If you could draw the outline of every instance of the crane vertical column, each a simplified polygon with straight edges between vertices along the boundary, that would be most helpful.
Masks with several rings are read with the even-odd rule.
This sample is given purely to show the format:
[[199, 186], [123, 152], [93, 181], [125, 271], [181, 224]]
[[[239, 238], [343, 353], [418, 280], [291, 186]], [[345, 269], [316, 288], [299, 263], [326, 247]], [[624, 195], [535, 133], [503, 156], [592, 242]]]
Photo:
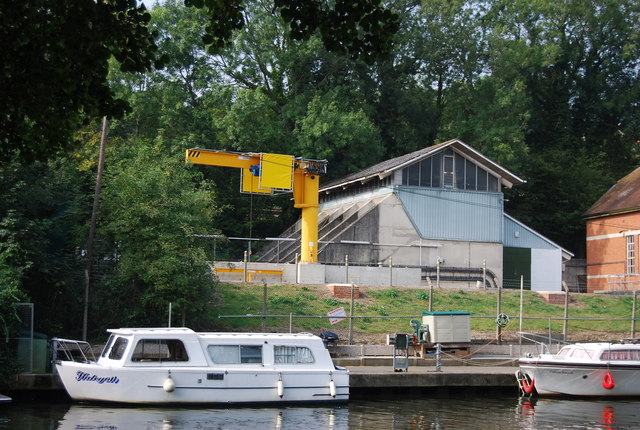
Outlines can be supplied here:
[[318, 196], [319, 190], [319, 176], [307, 173], [297, 169], [294, 176], [294, 207], [301, 209], [301, 263], [313, 263], [317, 262], [318, 242], [318, 220], [319, 200]]

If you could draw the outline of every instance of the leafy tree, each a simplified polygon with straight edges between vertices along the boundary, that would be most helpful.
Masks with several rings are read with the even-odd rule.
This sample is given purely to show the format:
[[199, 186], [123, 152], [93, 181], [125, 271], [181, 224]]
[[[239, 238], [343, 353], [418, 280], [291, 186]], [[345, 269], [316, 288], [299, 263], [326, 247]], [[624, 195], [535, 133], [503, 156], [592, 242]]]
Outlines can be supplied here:
[[497, 77], [503, 89], [514, 88], [521, 92], [520, 103], [513, 103], [523, 120], [524, 141], [529, 152], [524, 156], [520, 172], [529, 182], [521, 191], [525, 195], [509, 200], [509, 211], [523, 221], [535, 213], [537, 218], [530, 223], [565, 247], [570, 247], [580, 256], [584, 251], [584, 227], [580, 216], [608, 187], [636, 165], [633, 149], [640, 133], [636, 122], [629, 115], [637, 117], [640, 83], [637, 78], [638, 65], [637, 22], [640, 10], [637, 1], [599, 2], [590, 0], [529, 2], [496, 0], [486, 19], [492, 27], [490, 41], [492, 78]]
[[106, 171], [102, 210], [98, 230], [101, 237], [106, 276], [103, 280], [94, 303], [108, 303], [113, 312], [101, 315], [100, 326], [112, 324], [161, 324], [170, 302], [194, 324], [201, 323], [198, 319], [212, 297], [213, 280], [204, 251], [194, 234], [211, 233], [211, 221], [216, 211], [215, 196], [211, 184], [200, 180], [196, 169], [190, 168], [183, 161], [167, 155], [162, 148], [139, 142], [134, 152], [127, 148], [128, 155], [121, 158]]
[[578, 152], [565, 149], [553, 148], [544, 151], [533, 153], [527, 158], [526, 171], [531, 173], [527, 178], [527, 183], [506, 191], [506, 211], [537, 231], [544, 232], [545, 236], [580, 256], [584, 255], [585, 232], [582, 215], [593, 203], [607, 188], [611, 182], [617, 180], [612, 172], [607, 173], [603, 168], [603, 157], [594, 157], [587, 154], [585, 149]]
[[177, 0], [169, 0], [153, 7], [151, 12], [152, 19], [149, 24], [150, 29], [157, 35], [158, 53], [167, 60], [163, 69], [149, 72], [144, 75], [120, 72], [116, 67], [111, 69], [110, 82], [119, 96], [127, 100], [132, 108], [129, 114], [122, 120], [115, 123], [112, 132], [119, 136], [133, 136], [164, 142], [165, 150], [173, 150], [187, 146], [200, 146], [205, 142], [214, 140], [217, 133], [211, 125], [212, 111], [216, 109], [225, 110], [227, 96], [214, 84], [220, 80], [218, 72], [212, 63], [211, 56], [206, 54], [201, 43], [206, 21], [203, 11], [181, 6]]
[[[273, 0], [273, 10], [277, 10], [290, 27], [289, 34], [293, 40], [306, 40], [317, 32], [328, 51], [345, 54], [370, 62], [388, 50], [390, 41], [398, 26], [398, 15], [381, 5], [379, 0], [339, 0], [332, 2], [320, 0]], [[210, 21], [204, 41], [212, 53], [228, 44], [232, 37], [232, 31], [241, 29], [244, 24], [243, 16], [246, 0], [235, 0], [223, 2], [216, 2], [204, 0], [185, 0], [186, 5], [206, 9]]]
[[[7, 164], [0, 171], [0, 192], [4, 198], [0, 201], [0, 260], [4, 268], [5, 279], [10, 280], [9, 284], [21, 290], [26, 298], [35, 304], [38, 314], [35, 329], [46, 333], [56, 332], [70, 320], [75, 310], [71, 298], [77, 296], [81, 277], [77, 252], [78, 238], [84, 236], [80, 228], [88, 217], [86, 212], [88, 200], [84, 188], [87, 178], [67, 159], [60, 159], [47, 163], [38, 162], [23, 166], [16, 163]], [[60, 307], [66, 308], [64, 314], [59, 312]]]
[[400, 17], [399, 28], [393, 39], [393, 49], [389, 55], [377, 61], [371, 66], [359, 62], [343, 63], [344, 72], [334, 71], [328, 76], [351, 76], [350, 80], [333, 84], [360, 89], [363, 109], [378, 129], [384, 148], [384, 157], [391, 158], [425, 147], [433, 143], [438, 127], [436, 119], [439, 115], [434, 90], [424, 76], [423, 66], [426, 62], [423, 49], [425, 34], [424, 23], [420, 16], [419, 2], [408, 0], [393, 3]]
[[315, 96], [309, 104], [307, 115], [301, 119], [298, 134], [302, 154], [310, 158], [334, 160], [327, 178], [336, 178], [364, 168], [377, 162], [381, 157], [383, 150], [378, 130], [362, 109], [353, 108], [344, 102], [345, 97], [341, 96], [340, 87], [327, 94]]
[[4, 255], [0, 254], [0, 388], [5, 386], [18, 371], [18, 367], [15, 355], [15, 351], [12, 347], [11, 339], [16, 337], [19, 321], [16, 308], [17, 303], [26, 300], [19, 286], [18, 276], [11, 267], [6, 264]]
[[147, 25], [150, 17], [143, 6], [136, 6], [135, 0], [35, 0], [27, 2], [20, 0], [9, 0], [0, 3], [0, 43], [3, 47], [0, 53], [0, 103], [3, 113], [0, 119], [0, 159], [8, 160], [17, 154], [22, 160], [46, 159], [68, 146], [82, 123], [96, 117], [122, 115], [127, 103], [116, 98], [106, 82], [109, 58], [113, 55], [124, 71], [141, 72], [161, 64], [156, 59], [156, 47]]
[[236, 99], [226, 114], [217, 124], [225, 131], [225, 137], [229, 144], [229, 149], [241, 151], [260, 152], [289, 153], [295, 146], [293, 133], [284, 114], [282, 106], [269, 97], [261, 90], [243, 90], [237, 91]]

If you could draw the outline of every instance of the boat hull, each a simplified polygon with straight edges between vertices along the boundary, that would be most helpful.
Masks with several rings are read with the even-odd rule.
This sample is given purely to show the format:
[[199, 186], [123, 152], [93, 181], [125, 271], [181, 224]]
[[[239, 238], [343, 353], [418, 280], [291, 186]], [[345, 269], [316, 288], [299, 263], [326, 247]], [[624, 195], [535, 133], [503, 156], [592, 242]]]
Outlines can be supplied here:
[[[520, 372], [526, 374], [533, 383], [536, 392], [543, 396], [561, 395], [582, 396], [610, 396], [617, 397], [640, 396], [640, 366], [620, 366], [603, 364], [564, 364], [520, 359]], [[613, 387], [607, 389], [603, 383], [607, 377], [608, 372], [613, 382]]]
[[207, 367], [149, 367], [144, 369], [127, 367], [107, 367], [92, 363], [65, 362], [56, 364], [57, 371], [68, 393], [73, 400], [91, 402], [106, 402], [140, 404], [229, 404], [311, 402], [346, 402], [349, 397], [349, 375], [346, 369], [326, 370], [307, 369], [301, 370], [267, 369], [214, 369]]

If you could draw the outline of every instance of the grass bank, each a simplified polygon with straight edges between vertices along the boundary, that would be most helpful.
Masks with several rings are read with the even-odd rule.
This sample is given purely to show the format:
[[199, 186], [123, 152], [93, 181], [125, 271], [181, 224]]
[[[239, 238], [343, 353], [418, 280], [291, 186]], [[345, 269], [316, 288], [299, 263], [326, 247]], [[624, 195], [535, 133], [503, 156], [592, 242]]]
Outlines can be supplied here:
[[[306, 331], [316, 333], [328, 330], [344, 335], [348, 329], [348, 319], [331, 326], [326, 316], [328, 312], [341, 307], [350, 314], [350, 299], [336, 299], [325, 286], [267, 285], [266, 314], [283, 316], [266, 318], [266, 328], [270, 331], [288, 331], [291, 323], [293, 332]], [[429, 311], [429, 289], [403, 288], [360, 287], [361, 298], [355, 300], [354, 315], [359, 317], [353, 323], [354, 334], [361, 337], [368, 335], [384, 335], [397, 332], [411, 332], [410, 319], [421, 317], [423, 311]], [[569, 306], [569, 338], [575, 340], [591, 340], [630, 337], [633, 297], [589, 294], [571, 294], [571, 302]], [[432, 311], [466, 311], [472, 315], [471, 324], [474, 336], [495, 337], [498, 294], [496, 290], [482, 290], [441, 288], [433, 290]], [[264, 286], [259, 284], [218, 284], [218, 301], [212, 310], [215, 316], [262, 315], [264, 292]], [[553, 318], [564, 318], [564, 305], [549, 304], [536, 292], [524, 291], [522, 331], [562, 333], [564, 322]], [[503, 330], [505, 337], [515, 336], [520, 327], [520, 290], [501, 290], [501, 310], [510, 317], [510, 324]], [[253, 316], [241, 318], [221, 318], [216, 320], [222, 329], [255, 331], [261, 329], [262, 318]]]

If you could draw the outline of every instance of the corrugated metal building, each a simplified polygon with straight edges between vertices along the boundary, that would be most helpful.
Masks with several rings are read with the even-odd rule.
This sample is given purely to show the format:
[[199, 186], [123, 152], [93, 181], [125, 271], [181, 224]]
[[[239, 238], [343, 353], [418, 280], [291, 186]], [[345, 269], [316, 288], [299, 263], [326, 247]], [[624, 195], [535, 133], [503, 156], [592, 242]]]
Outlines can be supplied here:
[[[320, 190], [319, 236], [318, 255], [319, 261], [326, 264], [343, 264], [346, 257], [351, 264], [421, 267], [424, 279], [473, 284], [481, 280], [489, 286], [519, 287], [521, 275], [527, 288], [540, 291], [561, 291], [563, 261], [571, 258], [571, 254], [541, 235], [504, 213], [502, 189], [525, 182], [460, 140], [455, 139], [380, 163], [322, 186]], [[278, 247], [278, 259], [292, 260], [297, 248], [295, 242], [289, 242], [289, 250]], [[274, 246], [261, 252], [260, 261], [274, 260]], [[295, 237], [299, 231], [299, 223], [285, 232], [284, 237]]]

